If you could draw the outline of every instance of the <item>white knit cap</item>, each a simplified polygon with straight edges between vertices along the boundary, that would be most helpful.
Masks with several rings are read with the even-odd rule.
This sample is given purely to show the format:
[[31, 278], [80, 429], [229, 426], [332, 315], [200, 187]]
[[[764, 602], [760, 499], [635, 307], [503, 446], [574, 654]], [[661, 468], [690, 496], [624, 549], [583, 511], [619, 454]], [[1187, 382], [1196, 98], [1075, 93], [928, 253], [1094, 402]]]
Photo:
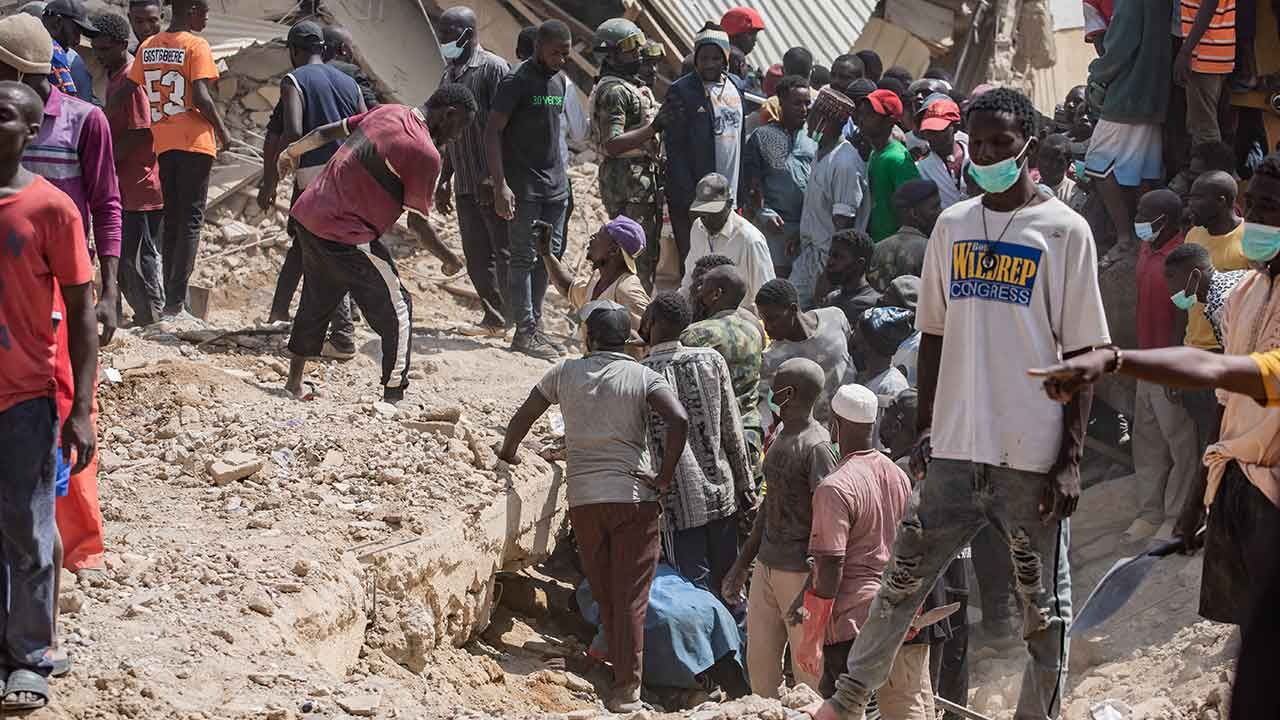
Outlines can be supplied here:
[[53, 50], [52, 39], [40, 20], [24, 12], [0, 19], [0, 62], [11, 67], [23, 74], [46, 74], [50, 73]]
[[841, 387], [833, 396], [831, 402], [832, 412], [849, 422], [855, 423], [870, 424], [875, 422], [877, 418], [879, 403], [875, 393], [862, 385], [854, 384], [849, 384]]

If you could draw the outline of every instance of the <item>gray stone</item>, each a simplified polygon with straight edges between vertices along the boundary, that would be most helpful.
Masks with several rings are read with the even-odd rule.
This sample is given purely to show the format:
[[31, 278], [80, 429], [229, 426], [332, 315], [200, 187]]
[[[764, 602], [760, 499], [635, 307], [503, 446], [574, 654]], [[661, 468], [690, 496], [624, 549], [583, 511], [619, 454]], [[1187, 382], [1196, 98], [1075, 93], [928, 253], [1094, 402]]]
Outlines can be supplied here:
[[376, 694], [363, 694], [336, 699], [337, 705], [348, 714], [359, 717], [372, 717], [376, 715], [381, 702], [381, 696]]
[[262, 460], [251, 453], [240, 451], [231, 451], [209, 465], [209, 473], [215, 485], [224, 485], [247, 478], [262, 470], [264, 464]]

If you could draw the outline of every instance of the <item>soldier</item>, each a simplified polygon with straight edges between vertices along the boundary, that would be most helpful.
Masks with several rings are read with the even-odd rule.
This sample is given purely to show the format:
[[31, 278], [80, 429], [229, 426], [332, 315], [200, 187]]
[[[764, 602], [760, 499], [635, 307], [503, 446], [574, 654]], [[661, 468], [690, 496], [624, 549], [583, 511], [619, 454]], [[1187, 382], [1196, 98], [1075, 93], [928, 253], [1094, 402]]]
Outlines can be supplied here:
[[595, 34], [594, 51], [603, 58], [602, 76], [592, 93], [588, 103], [592, 120], [592, 141], [602, 159], [599, 175], [601, 196], [608, 214], [613, 217], [623, 215], [636, 221], [644, 229], [649, 250], [640, 256], [638, 274], [646, 290], [651, 291], [658, 260], [657, 241], [661, 225], [661, 200], [659, 194], [659, 149], [657, 137], [669, 117], [667, 112], [660, 113], [652, 92], [640, 79], [645, 36], [635, 24], [623, 18], [613, 18], [601, 24]]
[[651, 91], [656, 87], [657, 67], [665, 57], [665, 49], [663, 45], [655, 41], [647, 41], [642, 50], [641, 65], [639, 77], [643, 85]]

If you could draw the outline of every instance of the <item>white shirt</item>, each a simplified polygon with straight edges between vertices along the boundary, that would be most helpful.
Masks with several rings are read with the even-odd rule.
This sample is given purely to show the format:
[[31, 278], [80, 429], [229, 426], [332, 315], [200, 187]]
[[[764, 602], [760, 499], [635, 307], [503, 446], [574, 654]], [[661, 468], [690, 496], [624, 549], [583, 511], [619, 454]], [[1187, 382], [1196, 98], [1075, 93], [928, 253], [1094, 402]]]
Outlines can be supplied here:
[[731, 212], [728, 220], [720, 232], [713, 235], [709, 234], [701, 219], [695, 220], [690, 233], [690, 250], [685, 263], [686, 271], [682, 280], [680, 291], [685, 297], [689, 296], [692, 283], [692, 271], [698, 259], [708, 255], [717, 254], [724, 255], [734, 262], [736, 270], [747, 286], [747, 294], [740, 306], [754, 312], [754, 298], [760, 287], [775, 277], [773, 262], [766, 239], [762, 232], [750, 222], [735, 212]]
[[834, 215], [856, 218], [855, 227], [864, 231], [869, 220], [870, 196], [865, 162], [854, 146], [842, 138], [831, 151], [814, 161], [805, 194], [800, 226], [801, 242], [829, 249], [831, 236], [835, 233]]
[[560, 145], [561, 155], [567, 167], [570, 157], [568, 146], [568, 142], [571, 138], [575, 143], [582, 143], [587, 139], [590, 129], [589, 120], [581, 101], [577, 87], [566, 75], [566, 90], [562, 113], [564, 117], [561, 127]]
[[[1109, 344], [1110, 338], [1097, 277], [1095, 244], [1087, 221], [1053, 196], [1016, 213], [1000, 213], [984, 209], [979, 196], [944, 210], [931, 237], [924, 263], [916, 326], [923, 333], [944, 337], [932, 428], [932, 452], [937, 457], [1009, 467], [1028, 472], [1047, 473], [1057, 458], [1062, 437], [1063, 407], [1046, 396], [1039, 379], [1028, 376], [1026, 370], [1058, 363], [1063, 353]], [[987, 256], [995, 263], [983, 269]]]
[[873, 435], [875, 449], [883, 451], [887, 451], [880, 438], [880, 427], [885, 411], [893, 402], [901, 392], [907, 390], [910, 386], [906, 377], [897, 367], [891, 365], [882, 372], [862, 383], [868, 389], [877, 395], [878, 407]]
[[736, 87], [727, 77], [716, 83], [704, 83], [704, 89], [709, 99], [713, 114], [712, 122], [713, 140], [715, 147], [716, 171], [728, 179], [731, 196], [736, 197], [741, 165], [741, 150], [743, 142], [744, 109], [741, 96]]

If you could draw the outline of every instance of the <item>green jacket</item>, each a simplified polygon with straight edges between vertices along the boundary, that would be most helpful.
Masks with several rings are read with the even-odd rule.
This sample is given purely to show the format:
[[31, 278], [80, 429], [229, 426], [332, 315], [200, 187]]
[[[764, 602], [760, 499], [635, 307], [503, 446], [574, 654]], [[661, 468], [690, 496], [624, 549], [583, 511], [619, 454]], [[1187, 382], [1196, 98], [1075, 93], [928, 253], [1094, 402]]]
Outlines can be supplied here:
[[1104, 40], [1105, 54], [1092, 62], [1088, 71], [1091, 96], [1099, 88], [1106, 88], [1100, 109], [1102, 119], [1125, 124], [1164, 123], [1171, 93], [1173, 57], [1171, 33], [1173, 12], [1173, 0], [1117, 0], [1114, 13]]

